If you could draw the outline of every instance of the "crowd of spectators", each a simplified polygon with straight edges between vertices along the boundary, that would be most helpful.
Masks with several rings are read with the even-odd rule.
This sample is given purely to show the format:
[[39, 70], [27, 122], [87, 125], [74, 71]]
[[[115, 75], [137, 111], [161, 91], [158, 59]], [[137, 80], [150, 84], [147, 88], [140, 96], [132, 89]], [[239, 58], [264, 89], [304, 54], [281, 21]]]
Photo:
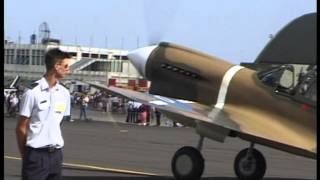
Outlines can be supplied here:
[[97, 91], [92, 94], [76, 92], [71, 92], [71, 106], [72, 108], [76, 107], [80, 107], [80, 121], [84, 116], [84, 120], [87, 120], [87, 112], [86, 114], [87, 109], [90, 110], [100, 111], [104, 113], [111, 113], [126, 114], [126, 123], [135, 123], [143, 125], [151, 125], [150, 120], [156, 118], [156, 125], [160, 126], [161, 122], [160, 121], [161, 113], [153, 107], [126, 99], [127, 98], [115, 96], [104, 91]]
[[[97, 91], [92, 94], [80, 92], [71, 92], [71, 108], [79, 108], [80, 110], [80, 120], [88, 121], [87, 112], [89, 110], [100, 111], [104, 113], [115, 113], [122, 114], [126, 115], [126, 123], [135, 123], [143, 125], [151, 125], [151, 119], [155, 119], [157, 127], [162, 123], [160, 122], [161, 114], [158, 110], [151, 106], [132, 101], [123, 97], [118, 97], [103, 91]], [[14, 91], [8, 92], [4, 91], [4, 104], [6, 105], [7, 113], [10, 116], [14, 117], [19, 110], [20, 101], [22, 97], [23, 91]], [[71, 116], [68, 121], [74, 121]]]

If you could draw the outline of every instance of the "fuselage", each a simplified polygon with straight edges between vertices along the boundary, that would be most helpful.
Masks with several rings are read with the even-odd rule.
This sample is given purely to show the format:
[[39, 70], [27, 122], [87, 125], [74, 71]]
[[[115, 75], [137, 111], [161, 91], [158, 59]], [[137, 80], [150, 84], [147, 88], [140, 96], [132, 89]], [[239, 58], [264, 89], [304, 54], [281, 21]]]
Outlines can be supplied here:
[[232, 76], [227, 85], [223, 80], [229, 70], [236, 65], [219, 58], [212, 56], [181, 46], [169, 43], [161, 43], [157, 46], [149, 50], [147, 58], [141, 67], [146, 69], [140, 70], [147, 79], [151, 81], [150, 93], [169, 97], [194, 101], [214, 108], [218, 101], [219, 92], [222, 87], [226, 88], [223, 110], [230, 118], [236, 126], [233, 130], [239, 133], [239, 137], [289, 152], [309, 157], [315, 158], [316, 150], [316, 113], [314, 108], [303, 108], [303, 104], [293, 101], [288, 97], [275, 94], [273, 88], [268, 86], [261, 82], [257, 75], [256, 71], [247, 68], [243, 68], [239, 70]]

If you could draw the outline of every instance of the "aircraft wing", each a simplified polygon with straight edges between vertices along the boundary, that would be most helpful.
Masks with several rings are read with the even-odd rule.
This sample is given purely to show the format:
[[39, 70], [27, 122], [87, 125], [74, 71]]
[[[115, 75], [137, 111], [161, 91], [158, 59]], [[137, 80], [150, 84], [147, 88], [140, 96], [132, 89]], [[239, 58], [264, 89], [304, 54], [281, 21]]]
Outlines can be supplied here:
[[236, 136], [246, 140], [278, 149], [299, 155], [311, 158], [316, 158], [316, 148], [303, 146], [298, 143], [301, 139], [297, 139], [297, 142], [290, 142], [288, 139], [292, 139], [292, 137], [285, 137], [290, 135], [277, 134], [276, 132], [269, 129], [270, 125], [267, 121], [263, 124], [251, 123], [248, 121], [244, 121], [241, 116], [237, 117], [233, 116], [231, 117], [227, 111], [194, 102], [181, 100], [145, 93], [143, 93], [127, 89], [119, 88], [111, 86], [110, 87], [103, 85], [90, 82], [85, 82], [92, 86], [136, 101], [153, 106], [158, 109], [171, 119], [184, 125], [194, 127], [198, 134], [220, 142], [224, 142], [224, 139], [228, 136]]

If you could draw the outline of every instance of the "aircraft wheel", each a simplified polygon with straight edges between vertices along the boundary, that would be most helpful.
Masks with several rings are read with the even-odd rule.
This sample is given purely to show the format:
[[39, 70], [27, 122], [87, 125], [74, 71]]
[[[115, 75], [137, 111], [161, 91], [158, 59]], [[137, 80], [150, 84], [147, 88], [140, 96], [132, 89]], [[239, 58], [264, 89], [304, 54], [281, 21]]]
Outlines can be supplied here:
[[177, 180], [198, 180], [201, 176], [203, 172], [204, 168], [204, 160], [201, 154], [196, 148], [187, 146], [181, 148], [177, 151], [173, 157], [171, 164], [172, 171], [174, 176]]
[[248, 147], [239, 152], [235, 159], [234, 165], [234, 169], [237, 176], [240, 180], [258, 180], [262, 179], [265, 173], [266, 169], [266, 162], [264, 157], [261, 152], [253, 148], [251, 154], [247, 156]]

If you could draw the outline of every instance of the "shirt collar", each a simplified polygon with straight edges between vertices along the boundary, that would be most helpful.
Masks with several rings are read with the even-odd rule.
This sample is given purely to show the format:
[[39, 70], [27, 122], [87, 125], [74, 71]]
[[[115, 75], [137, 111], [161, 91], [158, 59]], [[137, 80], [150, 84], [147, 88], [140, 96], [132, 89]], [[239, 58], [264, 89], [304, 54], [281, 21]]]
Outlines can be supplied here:
[[[48, 82], [45, 77], [42, 77], [39, 81], [40, 86], [42, 91], [45, 90], [49, 90], [49, 86]], [[55, 86], [52, 88], [55, 89], [57, 91], [58, 91], [60, 86], [59, 87], [59, 82], [57, 79], [57, 82]]]

